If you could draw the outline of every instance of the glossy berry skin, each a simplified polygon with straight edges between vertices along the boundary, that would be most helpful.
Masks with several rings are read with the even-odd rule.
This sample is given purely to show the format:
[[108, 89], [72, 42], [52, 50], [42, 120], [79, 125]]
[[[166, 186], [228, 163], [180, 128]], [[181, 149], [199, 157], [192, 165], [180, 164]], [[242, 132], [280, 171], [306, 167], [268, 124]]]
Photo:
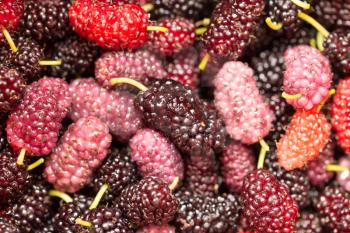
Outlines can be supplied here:
[[194, 43], [196, 38], [195, 29], [195, 25], [189, 20], [179, 17], [174, 18], [164, 18], [156, 22], [156, 26], [162, 26], [170, 30], [166, 33], [156, 31], [150, 32], [148, 42], [148, 46], [153, 50], [162, 55], [169, 56], [178, 53], [182, 50], [189, 48]]
[[[165, 68], [163, 66], [160, 60], [153, 54], [149, 51], [145, 50], [139, 50], [135, 52], [117, 51], [119, 52], [106, 52], [98, 59], [96, 61], [95, 75], [98, 83], [105, 88], [109, 89], [116, 88], [121, 89], [125, 89], [125, 85], [120, 85], [113, 87], [110, 82], [111, 78], [126, 77], [131, 78], [140, 82], [147, 86], [148, 78], [165, 78], [166, 76]], [[127, 87], [131, 88], [129, 85]]]
[[319, 217], [318, 217], [317, 213], [312, 212], [308, 212], [304, 211], [305, 212], [301, 212], [300, 216], [296, 223], [296, 232], [299, 233], [320, 233], [322, 232], [322, 228]]
[[23, 35], [27, 37], [30, 37], [38, 41], [51, 41], [61, 39], [68, 35], [71, 31], [71, 28], [69, 24], [68, 9], [70, 5], [69, 1], [62, 0], [44, 1], [39, 1], [31, 0], [26, 2], [25, 6], [26, 5], [21, 24], [20, 30]]
[[16, 53], [8, 52], [5, 60], [7, 65], [11, 68], [15, 68], [18, 72], [22, 74], [25, 79], [30, 81], [37, 80], [41, 71], [42, 71], [42, 66], [39, 65], [39, 61], [44, 58], [44, 52], [42, 47], [35, 41], [29, 38], [24, 38], [26, 39], [19, 40], [16, 45], [18, 50]]
[[330, 64], [327, 58], [320, 53], [317, 49], [306, 45], [300, 45], [287, 49], [284, 55], [285, 65], [286, 69], [284, 73], [283, 86], [285, 92], [292, 95], [301, 94], [302, 96], [295, 100], [287, 100], [287, 102], [295, 107], [295, 108], [309, 110], [315, 107], [323, 101], [327, 97], [329, 89], [331, 85], [332, 77], [333, 77]]
[[298, 214], [298, 206], [288, 193], [288, 189], [284, 186], [268, 171], [259, 169], [254, 171], [247, 176], [244, 181], [241, 196], [241, 200], [243, 215], [249, 219], [249, 225], [256, 233], [289, 232], [293, 232], [295, 229], [295, 224]]
[[185, 159], [185, 182], [184, 186], [189, 190], [195, 193], [208, 196], [213, 196], [218, 193], [218, 189], [220, 185], [219, 180], [218, 165], [214, 154], [207, 153], [204, 155], [192, 155], [186, 158]]
[[100, 50], [97, 46], [90, 42], [80, 38], [77, 36], [72, 36], [62, 41], [59, 41], [53, 44], [53, 47], [49, 54], [50, 59], [61, 59], [63, 63], [59, 66], [50, 66], [49, 71], [50, 75], [63, 78], [70, 79], [78, 77], [87, 77], [94, 73], [94, 65], [95, 61], [100, 54]]
[[10, 219], [20, 228], [21, 232], [32, 232], [33, 229], [43, 229], [46, 222], [52, 215], [53, 202], [52, 198], [48, 194], [48, 187], [43, 183], [40, 180], [39, 183], [32, 184], [26, 195], [15, 204], [10, 207], [6, 212], [5, 218], [6, 217]]
[[310, 162], [307, 167], [307, 174], [312, 185], [317, 186], [322, 186], [324, 185], [333, 178], [334, 174], [333, 172], [328, 172], [326, 169], [326, 165], [331, 163], [335, 163], [334, 159], [335, 149], [335, 142], [330, 139], [330, 140], [322, 151], [319, 156]]
[[178, 16], [188, 18], [195, 19], [199, 20], [201, 14], [208, 3], [210, 1], [204, 0], [155, 0], [154, 3], [154, 10], [151, 14], [158, 18], [170, 17], [174, 17]]
[[344, 166], [349, 169], [348, 171], [338, 172], [337, 175], [337, 180], [341, 187], [348, 192], [350, 192], [350, 171], [349, 173], [350, 167], [350, 159], [346, 156], [345, 156], [341, 158], [340, 157], [339, 164], [340, 165]]
[[350, 78], [347, 78], [340, 81], [335, 94], [333, 101], [331, 115], [332, 113], [332, 125], [336, 132], [337, 138], [337, 142], [347, 154], [350, 152], [350, 138], [347, 132], [350, 126], [350, 116], [349, 118], [350, 110]]
[[348, 50], [349, 52], [350, 46], [350, 32], [344, 29], [338, 29], [333, 32], [328, 36], [324, 42], [324, 52], [325, 56], [327, 56], [332, 63], [333, 66], [343, 74], [350, 74], [350, 56]]
[[252, 36], [255, 32], [257, 28], [257, 23], [259, 18], [262, 14], [264, 9], [265, 1], [261, 0], [250, 0], [246, 1], [230, 0], [225, 0], [218, 3], [212, 15], [208, 29], [203, 36], [203, 41], [205, 47], [211, 55], [227, 57], [231, 60], [237, 60], [243, 53], [245, 49], [249, 44]]
[[118, 197], [122, 190], [127, 186], [134, 183], [138, 180], [138, 174], [137, 165], [132, 161], [128, 152], [126, 149], [119, 150], [113, 146], [109, 150], [105, 160], [101, 166], [96, 172], [94, 176], [93, 183], [93, 190], [97, 193], [104, 184], [108, 184], [108, 188], [104, 195], [103, 199], [109, 201], [113, 201], [117, 197]]
[[121, 6], [103, 2], [94, 2], [87, 0], [79, 0], [72, 4], [69, 10], [69, 20], [73, 27], [74, 31], [82, 37], [92, 41], [103, 48], [112, 49], [130, 49], [139, 47], [145, 43], [147, 39], [147, 28], [149, 17], [147, 13], [139, 6], [135, 4], [126, 4]]
[[0, 181], [0, 196], [2, 197], [0, 201], [0, 209], [2, 209], [10, 203], [14, 203], [23, 195], [25, 190], [29, 187], [30, 181], [30, 176], [26, 170], [25, 165], [19, 166], [16, 164], [17, 154], [10, 149], [6, 149], [0, 152], [0, 172], [1, 176]]
[[237, 142], [233, 142], [226, 146], [221, 157], [220, 156], [221, 164], [221, 169], [223, 177], [224, 182], [228, 188], [232, 192], [240, 192], [242, 188], [244, 177], [254, 170], [256, 166], [254, 154], [252, 150], [245, 146]]
[[[4, 27], [5, 28], [10, 31], [11, 30], [15, 30], [18, 25], [22, 16], [24, 9], [24, 4], [23, 0], [1, 0], [0, 3], [1, 7], [0, 18], [0, 28]], [[2, 38], [3, 37], [2, 32], [0, 38]]]
[[313, 111], [298, 111], [293, 116], [285, 135], [281, 138], [277, 144], [277, 155], [280, 166], [281, 166], [288, 171], [303, 167], [305, 165], [310, 161], [316, 158], [320, 154], [330, 138], [331, 125], [323, 114]]
[[165, 224], [163, 225], [158, 226], [156, 225], [149, 225], [137, 230], [136, 233], [175, 233], [175, 227], [173, 226], [167, 225], [169, 224]]
[[156, 80], [153, 84], [147, 91], [138, 95], [135, 101], [136, 106], [142, 114], [144, 123], [150, 128], [161, 131], [163, 135], [169, 138], [180, 151], [185, 155], [204, 155], [214, 151], [218, 152], [222, 150], [225, 140], [224, 135], [224, 131], [221, 120], [217, 118], [217, 113], [209, 109], [204, 103], [192, 90], [173, 80]]
[[119, 142], [127, 142], [136, 132], [142, 126], [141, 117], [134, 105], [134, 96], [129, 93], [120, 91], [107, 91], [96, 83], [94, 79], [89, 78], [87, 79], [75, 79], [70, 85], [70, 90], [73, 95], [70, 116], [73, 121], [77, 121], [83, 117], [92, 116], [97, 117], [107, 124], [111, 132]]
[[48, 155], [56, 145], [58, 138], [59, 131], [61, 127], [61, 122], [68, 112], [71, 101], [71, 97], [68, 89], [68, 85], [64, 80], [57, 78], [44, 78], [39, 81], [32, 83], [26, 90], [22, 101], [10, 115], [7, 121], [7, 127], [6, 127], [8, 142], [15, 151], [18, 152], [22, 149], [26, 149], [26, 155], [35, 156], [39, 156]]
[[237, 197], [232, 194], [223, 194], [219, 196], [211, 197], [195, 194], [187, 190], [182, 190], [176, 194], [176, 196], [180, 202], [178, 211], [175, 218], [175, 224], [180, 232], [189, 233], [195, 232], [212, 233], [232, 233], [236, 232], [240, 209], [240, 205]]
[[350, 195], [346, 191], [339, 187], [335, 186], [327, 186], [324, 190], [315, 201], [315, 208], [319, 214], [322, 225], [324, 225], [330, 228], [335, 232], [342, 232], [346, 233], [350, 228]]
[[176, 148], [168, 139], [158, 132], [151, 129], [145, 128], [137, 131], [135, 135], [130, 139], [129, 144], [132, 152], [131, 155], [131, 159], [135, 161], [142, 176], [151, 176], [156, 177], [162, 180], [169, 185], [172, 183], [175, 178], [179, 178], [179, 182], [183, 181], [184, 174], [184, 167], [182, 159], [180, 154]]
[[0, 112], [8, 112], [14, 108], [20, 101], [22, 98], [24, 90], [26, 86], [26, 82], [25, 81], [20, 74], [15, 69], [11, 69], [4, 66], [3, 66], [1, 67], [0, 68]]
[[166, 183], [165, 183], [159, 179], [152, 177], [147, 177], [136, 183], [129, 186], [123, 190], [117, 202], [124, 214], [124, 215], [134, 227], [143, 226], [150, 224], [154, 224], [158, 225], [166, 223], [172, 220], [178, 209], [178, 200], [173, 196]]
[[314, 13], [317, 17], [315, 18], [323, 25], [327, 27], [325, 28], [333, 28], [348, 27], [350, 24], [350, 5], [348, 0], [342, 1], [344, 0], [334, 0], [330, 1], [326, 0], [318, 0], [314, 7]]
[[192, 88], [194, 90], [196, 89], [199, 83], [199, 78], [198, 57], [198, 53], [195, 48], [189, 48], [178, 54], [173, 56], [173, 60], [169, 62], [166, 66], [167, 78], [174, 80], [181, 83], [185, 86]]
[[215, 102], [215, 106], [225, 122], [227, 131], [231, 138], [232, 138], [246, 144], [252, 144], [257, 142], [268, 134], [271, 128], [274, 117], [272, 112], [264, 101], [262, 96], [260, 94], [253, 76], [253, 70], [242, 62], [226, 62], [217, 74], [214, 80], [215, 92], [214, 90]]
[[0, 232], [9, 233], [20, 233], [20, 229], [14, 224], [8, 222], [6, 219], [0, 218]]
[[81, 216], [87, 212], [89, 206], [93, 200], [94, 199], [88, 196], [76, 194], [76, 195], [72, 196], [73, 202], [67, 203], [62, 204], [58, 209], [56, 213], [53, 218], [53, 223], [55, 232], [60, 232], [73, 233], [77, 231], [79, 225], [75, 224], [75, 220], [76, 218]]
[[72, 124], [61, 138], [58, 146], [54, 150], [50, 157], [45, 164], [45, 178], [57, 189], [67, 192], [76, 192], [91, 181], [93, 171], [100, 165], [107, 154], [111, 141], [111, 137], [107, 125], [97, 118], [91, 116], [83, 118]]
[[98, 232], [105, 232], [126, 233], [130, 233], [135, 232], [129, 228], [127, 220], [122, 217], [122, 212], [118, 208], [108, 207], [100, 207], [95, 209], [87, 211], [82, 217], [85, 221], [88, 221], [92, 223], [92, 228], [80, 226], [77, 232], [83, 233]]

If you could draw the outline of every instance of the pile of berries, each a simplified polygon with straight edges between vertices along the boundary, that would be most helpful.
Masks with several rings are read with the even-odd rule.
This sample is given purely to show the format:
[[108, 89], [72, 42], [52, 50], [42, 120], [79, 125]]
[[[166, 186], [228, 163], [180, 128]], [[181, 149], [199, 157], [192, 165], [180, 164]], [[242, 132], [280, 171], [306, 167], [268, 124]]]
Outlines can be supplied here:
[[299, 233], [350, 233], [350, 0], [68, 0], [0, 0], [0, 233]]

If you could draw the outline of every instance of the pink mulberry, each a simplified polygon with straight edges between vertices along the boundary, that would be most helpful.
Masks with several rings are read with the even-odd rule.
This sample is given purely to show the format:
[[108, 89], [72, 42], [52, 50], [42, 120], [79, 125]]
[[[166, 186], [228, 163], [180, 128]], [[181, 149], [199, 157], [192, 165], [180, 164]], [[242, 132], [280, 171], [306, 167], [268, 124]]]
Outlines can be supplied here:
[[118, 140], [124, 142], [134, 135], [139, 128], [141, 128], [141, 118], [134, 106], [133, 96], [131, 94], [124, 92], [109, 92], [101, 87], [91, 78], [87, 79], [79, 79], [72, 82], [70, 86], [70, 89], [73, 95], [72, 107], [71, 110], [70, 115], [73, 121], [76, 121], [83, 117], [94, 116], [99, 118], [107, 124], [112, 134], [115, 135]]
[[175, 227], [171, 226], [166, 224], [167, 225], [149, 225], [142, 228], [136, 231], [138, 232], [135, 233], [175, 233]]
[[107, 154], [112, 139], [108, 129], [107, 125], [97, 118], [92, 116], [81, 119], [71, 125], [62, 137], [58, 146], [54, 150], [50, 157], [46, 162], [45, 173], [47, 180], [55, 186], [55, 188], [66, 192], [75, 192], [91, 181], [93, 171], [99, 166]]
[[298, 45], [300, 46], [293, 47], [286, 50], [284, 57], [286, 70], [284, 74], [283, 86], [284, 90], [287, 94], [294, 95], [301, 94], [301, 97], [294, 100], [288, 100], [288, 102], [296, 108], [301, 108], [306, 110], [310, 110], [322, 102], [327, 97], [329, 89], [331, 85], [332, 77], [333, 77], [330, 64], [327, 58], [322, 55], [317, 49], [304, 45]]
[[132, 151], [131, 155], [131, 159], [135, 161], [138, 166], [139, 170], [143, 176], [152, 176], [157, 177], [161, 179], [170, 185], [177, 176], [181, 182], [183, 175], [184, 171], [183, 162], [180, 154], [177, 150], [175, 146], [165, 137], [156, 131], [146, 128], [138, 131], [130, 141], [129, 144]]
[[339, 160], [339, 164], [349, 169], [338, 173], [337, 176], [337, 180], [340, 185], [347, 191], [350, 192], [350, 159], [348, 156], [344, 156]]
[[96, 61], [95, 68], [95, 75], [98, 83], [106, 88], [111, 88], [110, 80], [113, 78], [124, 77], [131, 78], [145, 84], [145, 79], [150, 77], [155, 78], [162, 78], [166, 77], [166, 72], [161, 62], [158, 58], [148, 51], [144, 51], [128, 52], [118, 51], [120, 52], [108, 52], [104, 54]]
[[259, 93], [253, 74], [253, 70], [241, 62], [226, 62], [218, 73], [214, 81], [215, 91], [215, 105], [219, 113], [226, 123], [226, 129], [228, 133], [233, 139], [241, 141], [242, 143], [249, 144], [255, 143], [267, 135], [271, 128], [274, 115]]
[[227, 146], [224, 150], [223, 154], [221, 158], [223, 178], [226, 185], [231, 192], [240, 192], [242, 188], [244, 177], [254, 170], [255, 170], [255, 161], [253, 151], [247, 147], [237, 142], [233, 142]]
[[33, 83], [26, 89], [23, 100], [11, 114], [7, 122], [7, 134], [8, 140], [13, 149], [18, 152], [22, 149], [25, 149], [27, 155], [32, 155], [39, 156], [49, 154], [56, 145], [58, 138], [59, 131], [61, 127], [61, 122], [66, 115], [71, 102], [71, 98], [68, 85], [64, 80], [53, 78], [45, 78]]

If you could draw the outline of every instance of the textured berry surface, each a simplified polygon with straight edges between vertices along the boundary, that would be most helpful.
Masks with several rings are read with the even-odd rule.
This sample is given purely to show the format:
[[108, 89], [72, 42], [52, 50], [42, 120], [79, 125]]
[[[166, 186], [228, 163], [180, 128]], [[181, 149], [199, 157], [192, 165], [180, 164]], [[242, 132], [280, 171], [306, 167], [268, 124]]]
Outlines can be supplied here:
[[134, 96], [126, 92], [109, 92], [101, 87], [91, 78], [87, 79], [77, 79], [72, 82], [70, 86], [70, 90], [73, 95], [72, 107], [71, 109], [70, 116], [75, 122], [83, 117], [92, 116], [100, 118], [103, 122], [107, 124], [112, 134], [120, 141], [125, 142], [136, 133], [136, 131], [140, 128], [142, 124], [140, 115], [134, 107]]
[[[350, 33], [348, 30], [342, 29], [338, 29], [340, 30], [336, 30], [329, 35], [326, 39], [324, 43], [324, 49], [325, 47], [324, 53], [329, 59], [332, 63], [334, 67], [342, 73], [346, 74], [350, 74], [350, 57], [349, 53], [350, 47]], [[349, 9], [350, 11], [350, 6]], [[350, 20], [349, 23], [350, 25]]]
[[185, 233], [199, 232], [208, 233], [214, 232], [219, 233], [232, 233], [236, 231], [240, 208], [238, 198], [232, 194], [225, 194], [215, 197], [211, 197], [194, 194], [188, 191], [184, 190], [176, 194], [180, 202], [178, 211], [175, 218], [175, 223], [178, 229]]
[[100, 49], [96, 46], [89, 42], [79, 38], [75, 36], [72, 36], [62, 41], [56, 42], [53, 46], [51, 53], [49, 53], [50, 58], [54, 60], [61, 59], [63, 63], [59, 66], [50, 66], [50, 70], [49, 73], [54, 76], [65, 78], [75, 78], [78, 76], [88, 76], [94, 74], [94, 63], [100, 53]]
[[285, 134], [277, 144], [277, 155], [279, 163], [285, 170], [291, 170], [302, 167], [310, 161], [317, 157], [326, 145], [330, 137], [331, 126], [323, 114], [312, 111], [299, 111], [294, 114], [292, 119]]
[[20, 228], [21, 232], [32, 232], [32, 229], [40, 229], [44, 228], [45, 222], [51, 217], [52, 213], [51, 209], [53, 202], [51, 198], [48, 194], [48, 187], [42, 183], [38, 183], [33, 185], [29, 191], [20, 201], [9, 208], [6, 213], [6, 216], [12, 219], [15, 224]]
[[149, 225], [137, 230], [136, 233], [175, 233], [175, 228], [176, 227], [165, 224], [163, 225]]
[[276, 150], [274, 146], [270, 146], [270, 150], [267, 155], [265, 162], [266, 167], [283, 185], [287, 187], [290, 195], [297, 203], [300, 208], [307, 207], [310, 203], [310, 190], [311, 188], [310, 181], [307, 175], [304, 170], [298, 169], [291, 171], [287, 171], [281, 167], [278, 163], [277, 159]]
[[120, 210], [116, 208], [108, 207], [110, 208], [104, 207], [100, 207], [102, 208], [97, 208], [87, 212], [82, 218], [83, 219], [92, 223], [92, 227], [81, 227], [77, 232], [84, 233], [97, 232], [130, 233], [135, 232], [130, 229], [129, 228], [127, 220], [124, 219]]
[[166, 223], [172, 220], [174, 216], [178, 209], [178, 200], [173, 196], [166, 183], [156, 178], [152, 177], [147, 177], [138, 182], [134, 184], [129, 186], [123, 190], [120, 196], [118, 203], [122, 210], [125, 215], [132, 225], [137, 226], [144, 226], [150, 224], [154, 224], [158, 225]]
[[138, 130], [135, 135], [130, 139], [129, 145], [132, 151], [131, 155], [131, 159], [135, 161], [142, 176], [153, 176], [158, 178], [162, 180], [166, 183], [170, 185], [176, 177], [179, 178], [180, 182], [181, 182], [184, 176], [184, 168], [182, 159], [180, 154], [174, 145], [166, 138], [161, 134], [151, 129], [146, 128]]
[[178, 16], [188, 18], [200, 19], [201, 12], [203, 11], [209, 1], [207, 0], [154, 0], [154, 10], [152, 14], [153, 15], [158, 18]]
[[350, 3], [348, 0], [342, 1], [344, 0], [334, 0], [330, 1], [326, 0], [319, 0], [316, 5], [315, 3], [314, 11], [315, 15], [316, 15], [318, 20], [323, 24], [328, 27], [349, 27], [350, 25]]
[[[298, 18], [297, 14], [300, 8], [291, 1], [287, 0], [269, 0], [266, 4], [266, 8], [269, 10], [267, 11], [266, 16], [271, 18], [272, 22], [276, 23], [281, 23], [283, 24], [283, 28], [282, 29], [285, 34], [290, 35], [296, 32], [301, 26], [303, 22], [303, 21]], [[308, 3], [311, 1], [307, 0], [309, 1], [303, 1]]]
[[332, 125], [336, 132], [337, 138], [337, 142], [342, 148], [345, 152], [350, 153], [350, 137], [347, 132], [350, 126], [350, 78], [345, 79], [340, 81], [335, 95], [333, 100], [332, 111]]
[[111, 201], [115, 199], [127, 185], [132, 184], [136, 182], [138, 178], [138, 174], [136, 164], [132, 161], [131, 161], [130, 157], [125, 149], [119, 150], [113, 146], [109, 151], [106, 159], [99, 169], [96, 172], [93, 182], [93, 186], [96, 194], [104, 184], [108, 184], [108, 189], [104, 195], [104, 199]]
[[56, 232], [60, 232], [73, 233], [77, 231], [78, 227], [79, 226], [75, 224], [75, 219], [80, 216], [84, 214], [87, 210], [93, 199], [89, 197], [84, 195], [75, 195], [71, 198], [73, 198], [73, 202], [69, 203], [66, 203], [59, 207], [58, 211], [57, 212], [53, 218], [54, 228]]
[[68, 9], [70, 5], [69, 1], [62, 0], [44, 1], [29, 0], [25, 2], [26, 7], [21, 22], [21, 26], [20, 30], [23, 35], [33, 38], [38, 41], [43, 41], [61, 39], [66, 36], [72, 31], [69, 25]]
[[267, 135], [272, 126], [273, 114], [266, 103], [265, 104], [263, 98], [259, 93], [256, 83], [253, 77], [253, 70], [246, 65], [240, 62], [227, 62], [221, 69], [216, 76], [214, 80], [215, 92], [215, 105], [219, 113], [224, 120], [226, 125], [226, 129], [231, 138], [241, 141], [243, 143], [250, 144], [255, 143]]
[[243, 182], [244, 177], [254, 170], [256, 166], [255, 163], [255, 159], [253, 151], [247, 147], [237, 142], [233, 142], [226, 146], [221, 157], [221, 168], [224, 182], [228, 188], [232, 192], [240, 192], [242, 188]]
[[15, 225], [11, 223], [9, 223], [6, 219], [0, 218], [0, 231], [4, 233], [20, 233], [20, 229]]
[[327, 186], [315, 202], [315, 206], [320, 216], [321, 223], [331, 228], [335, 232], [342, 232], [346, 233], [350, 228], [350, 195], [344, 190], [338, 187], [332, 186]]
[[36, 42], [31, 39], [28, 38], [21, 40], [16, 44], [18, 50], [15, 54], [10, 51], [7, 53], [7, 57], [5, 58], [6, 62], [11, 68], [15, 68], [18, 72], [22, 74], [25, 79], [30, 80], [34, 80], [38, 79], [39, 75], [43, 68], [39, 64], [39, 62], [44, 56], [43, 48]]
[[208, 196], [212, 196], [216, 194], [218, 190], [219, 186], [219, 182], [218, 165], [214, 154], [208, 154], [202, 155], [192, 155], [185, 159], [185, 187], [194, 192], [200, 194]]
[[26, 86], [26, 82], [25, 81], [19, 73], [14, 69], [10, 69], [4, 66], [0, 68], [0, 112], [7, 112], [11, 110], [19, 103], [22, 98], [23, 94], [23, 92]]
[[62, 137], [58, 145], [54, 150], [50, 157], [46, 162], [45, 169], [45, 175], [48, 181], [54, 185], [59, 190], [70, 192], [76, 192], [92, 180], [92, 172], [99, 166], [106, 155], [111, 142], [111, 137], [107, 125], [97, 118], [91, 116], [89, 117], [81, 118], [75, 123], [71, 125]]
[[78, 0], [69, 8], [69, 19], [76, 33], [77, 33], [82, 37], [92, 41], [102, 47], [112, 49], [123, 49], [136, 48], [144, 44], [147, 39], [147, 33], [146, 29], [148, 24], [149, 18], [148, 14], [139, 6], [135, 4], [126, 4], [122, 6], [112, 4], [103, 2], [94, 2], [87, 0]]
[[160, 60], [154, 55], [150, 52], [146, 50], [140, 50], [135, 52], [126, 52], [122, 51], [116, 52], [107, 52], [102, 55], [96, 62], [95, 75], [97, 80], [99, 84], [106, 88], [111, 88], [110, 80], [113, 78], [123, 77], [127, 77], [139, 81], [145, 85], [147, 85], [147, 78], [151, 77], [154, 78], [166, 78], [166, 73], [162, 64]]
[[[2, 10], [1, 8], [0, 17], [0, 26], [6, 28], [7, 30], [11, 30], [16, 29], [19, 23], [23, 13], [24, 9], [24, 5], [23, 0], [1, 0], [0, 3]], [[3, 37], [2, 32], [0, 38]]]
[[350, 167], [350, 160], [347, 156], [343, 156], [345, 157], [340, 158], [339, 163], [339, 165], [343, 166], [349, 169], [347, 171], [339, 172], [337, 174], [337, 180], [341, 187], [345, 190], [349, 192], [350, 192], [350, 171], [349, 173]]
[[24, 193], [25, 190], [29, 187], [30, 181], [30, 176], [26, 170], [25, 166], [18, 166], [16, 163], [17, 158], [17, 154], [12, 151], [11, 149], [6, 149], [0, 153], [0, 175], [1, 173], [0, 182], [0, 196], [2, 197], [0, 201], [0, 209], [8, 204], [16, 202]]
[[210, 54], [220, 56], [228, 57], [232, 60], [238, 59], [243, 53], [245, 49], [249, 44], [257, 28], [257, 23], [259, 18], [263, 12], [265, 4], [263, 0], [251, 0], [247, 1], [229, 0], [224, 0], [219, 3], [212, 14], [210, 24], [207, 31], [203, 36], [204, 45]]
[[224, 131], [221, 120], [219, 120], [216, 112], [208, 109], [208, 108], [191, 89], [185, 87], [181, 84], [172, 80], [157, 80], [146, 92], [139, 94], [135, 101], [137, 108], [142, 112], [144, 123], [149, 127], [160, 131], [172, 141], [182, 153], [187, 154], [197, 155], [209, 153], [222, 150], [225, 140], [224, 135]]
[[160, 54], [170, 56], [190, 47], [194, 44], [196, 38], [195, 29], [195, 25], [189, 20], [179, 17], [174, 18], [165, 18], [158, 21], [156, 23], [157, 26], [161, 26], [167, 28], [169, 31], [165, 33], [157, 31], [150, 32], [148, 42], [148, 46], [155, 51]]
[[317, 186], [322, 186], [332, 179], [332, 178], [334, 174], [331, 172], [327, 172], [326, 169], [326, 164], [333, 163], [334, 163], [335, 145], [334, 141], [331, 139], [317, 158], [311, 161], [308, 165], [307, 170], [307, 174], [309, 178], [312, 185]]
[[174, 59], [166, 65], [167, 78], [172, 79], [183, 84], [185, 86], [189, 87], [193, 89], [196, 89], [198, 84], [199, 84], [199, 78], [198, 57], [198, 53], [194, 48], [190, 48], [174, 56]]
[[287, 103], [281, 96], [280, 94], [275, 94], [275, 95], [268, 97], [267, 100], [270, 108], [273, 112], [275, 116], [275, 118], [273, 122], [272, 123], [272, 128], [269, 133], [267, 137], [267, 140], [274, 141], [272, 142], [277, 141], [284, 135], [285, 131], [285, 130], [291, 119], [294, 112], [292, 106], [288, 104]]
[[23, 100], [10, 115], [7, 124], [6, 130], [9, 143], [16, 152], [20, 151], [22, 149], [26, 149], [26, 154], [39, 156], [49, 154], [56, 145], [58, 138], [58, 134], [61, 127], [61, 122], [66, 115], [71, 102], [71, 97], [68, 88], [70, 87], [62, 79], [56, 78], [44, 78], [39, 81], [33, 83], [27, 87]]
[[322, 232], [322, 228], [319, 217], [318, 217], [316, 213], [310, 212], [302, 212], [301, 211], [300, 216], [296, 223], [296, 232], [299, 233], [320, 233]]
[[249, 63], [254, 71], [255, 73], [254, 77], [256, 80], [258, 88], [261, 94], [266, 95], [270, 95], [273, 93], [277, 93], [281, 91], [283, 80], [284, 61], [283, 54], [279, 51], [274, 51], [278, 49], [273, 49], [271, 50], [265, 50], [261, 52], [255, 57], [253, 57]]
[[243, 215], [247, 217], [250, 220], [249, 225], [256, 233], [288, 232], [293, 232], [295, 229], [295, 224], [298, 213], [298, 208], [296, 203], [288, 193], [288, 189], [284, 186], [268, 171], [259, 169], [251, 173], [245, 178], [241, 195], [241, 200]]
[[283, 82], [283, 87], [285, 92], [292, 95], [299, 94], [303, 95], [295, 100], [288, 100], [288, 103], [292, 104], [295, 108], [299, 108], [309, 110], [321, 103], [327, 96], [331, 83], [333, 77], [330, 65], [328, 59], [321, 54], [317, 49], [304, 45], [298, 45], [300, 46], [293, 47], [286, 50], [284, 57], [286, 70], [285, 70]]

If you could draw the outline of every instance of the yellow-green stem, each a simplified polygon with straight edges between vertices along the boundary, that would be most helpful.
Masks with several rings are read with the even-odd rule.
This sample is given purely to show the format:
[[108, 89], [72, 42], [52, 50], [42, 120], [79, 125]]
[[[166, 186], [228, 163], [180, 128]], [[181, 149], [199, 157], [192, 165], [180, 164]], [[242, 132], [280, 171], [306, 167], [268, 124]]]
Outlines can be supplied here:
[[49, 190], [48, 195], [55, 197], [59, 197], [60, 198], [67, 203], [69, 203], [73, 202], [73, 199], [66, 193], [62, 192], [58, 190]]
[[281, 22], [275, 23], [274, 23], [270, 17], [268, 17], [265, 19], [265, 23], [273, 30], [277, 30], [275, 31], [282, 29], [283, 25]]
[[285, 92], [283, 92], [281, 96], [287, 100], [294, 100], [298, 99], [302, 97], [302, 94], [296, 94], [294, 95], [288, 94]]
[[89, 208], [91, 210], [97, 208], [97, 207], [99, 204], [103, 196], [107, 190], [109, 186], [107, 185], [109, 184], [104, 184], [100, 189], [97, 194], [95, 198], [91, 204]]
[[327, 37], [329, 36], [329, 32], [319, 23], [313, 18], [305, 13], [299, 11], [297, 15], [298, 15], [298, 17], [311, 25], [325, 37]]
[[27, 171], [30, 171], [34, 169], [44, 163], [45, 160], [42, 158], [39, 159], [33, 163], [31, 164], [27, 167]]
[[206, 67], [209, 61], [210, 57], [209, 53], [206, 53], [202, 59], [198, 67], [201, 71], [205, 70]]
[[114, 78], [110, 80], [111, 85], [114, 85], [112, 86], [119, 84], [128, 84], [133, 86], [137, 88], [141, 91], [144, 92], [148, 90], [148, 88], [139, 82], [135, 80], [128, 78]]
[[92, 225], [92, 223], [88, 221], [86, 221], [80, 218], [76, 218], [78, 219], [75, 219], [75, 223], [82, 226], [87, 227], [91, 227]]
[[17, 48], [11, 36], [7, 30], [6, 28], [2, 28], [2, 32], [10, 47], [13, 53], [16, 53], [18, 49]]
[[21, 166], [24, 165], [24, 162], [26, 150], [23, 148], [22, 148], [19, 155], [17, 159], [17, 165]]

